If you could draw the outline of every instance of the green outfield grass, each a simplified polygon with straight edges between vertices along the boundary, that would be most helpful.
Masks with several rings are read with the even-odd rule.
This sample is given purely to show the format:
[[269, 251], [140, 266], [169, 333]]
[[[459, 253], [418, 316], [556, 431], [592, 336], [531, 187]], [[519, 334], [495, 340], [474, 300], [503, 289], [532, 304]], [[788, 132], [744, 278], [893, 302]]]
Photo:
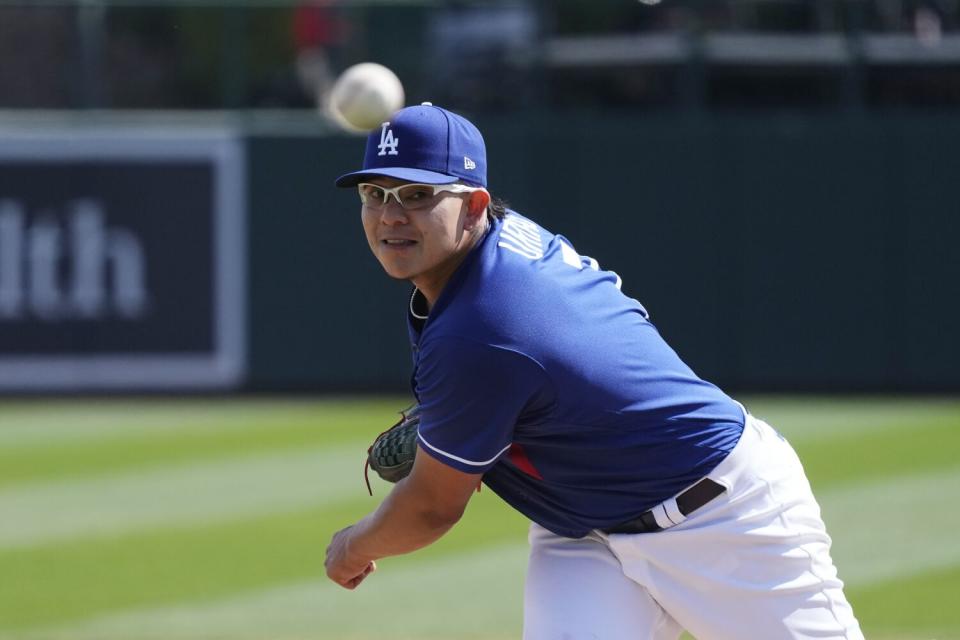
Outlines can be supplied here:
[[[454, 639], [498, 640], [519, 637], [523, 575], [526, 561], [526, 522], [487, 490], [474, 497], [463, 522], [437, 544], [416, 554], [382, 561], [378, 572], [353, 593], [335, 587], [323, 577], [323, 551], [332, 532], [368, 512], [389, 489], [373, 479], [375, 497], [367, 496], [362, 474], [365, 447], [393, 419], [406, 398], [328, 400], [164, 400], [0, 401], [0, 640], [184, 640], [233, 639], [310, 640]], [[833, 554], [868, 638], [887, 640], [960, 640], [960, 399], [760, 397], [745, 399], [752, 412], [774, 425], [794, 443], [807, 469], [834, 541]]]

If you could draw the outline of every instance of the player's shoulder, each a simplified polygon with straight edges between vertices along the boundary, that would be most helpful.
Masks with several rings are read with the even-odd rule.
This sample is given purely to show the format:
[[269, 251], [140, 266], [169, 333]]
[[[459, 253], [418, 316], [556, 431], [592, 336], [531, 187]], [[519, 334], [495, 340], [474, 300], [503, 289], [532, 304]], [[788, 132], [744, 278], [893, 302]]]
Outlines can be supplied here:
[[487, 294], [500, 298], [521, 297], [529, 293], [531, 289], [537, 287], [536, 281], [544, 275], [540, 268], [549, 254], [554, 235], [535, 221], [512, 210], [507, 210], [506, 215], [497, 221], [483, 249], [481, 269], [477, 275], [483, 282], [477, 282], [479, 295]]
[[506, 214], [500, 222], [496, 230], [496, 249], [499, 255], [508, 258], [512, 256], [517, 256], [528, 261], [539, 260], [544, 257], [547, 246], [552, 238], [552, 234], [534, 221], [512, 210], [507, 210]]
[[552, 278], [544, 269], [544, 258], [551, 250], [552, 234], [534, 221], [509, 209], [504, 218], [496, 221], [477, 252], [465, 267], [464, 273], [451, 283], [452, 291], [444, 297], [438, 317], [432, 324], [432, 334], [437, 335], [469, 335], [496, 344], [513, 343], [518, 333], [526, 334], [535, 324], [549, 321], [544, 316], [552, 297]]

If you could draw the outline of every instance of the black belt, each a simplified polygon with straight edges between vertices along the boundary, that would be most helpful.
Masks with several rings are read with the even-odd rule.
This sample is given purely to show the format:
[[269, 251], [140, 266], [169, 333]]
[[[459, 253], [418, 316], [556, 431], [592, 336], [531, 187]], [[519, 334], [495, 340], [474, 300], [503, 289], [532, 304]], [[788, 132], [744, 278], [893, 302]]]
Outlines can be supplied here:
[[[680, 494], [675, 498], [679, 512], [685, 517], [706, 504], [726, 491], [724, 486], [708, 478], [704, 478]], [[606, 533], [626, 533], [633, 534], [659, 531], [663, 529], [657, 522], [651, 509], [631, 520], [602, 530]]]

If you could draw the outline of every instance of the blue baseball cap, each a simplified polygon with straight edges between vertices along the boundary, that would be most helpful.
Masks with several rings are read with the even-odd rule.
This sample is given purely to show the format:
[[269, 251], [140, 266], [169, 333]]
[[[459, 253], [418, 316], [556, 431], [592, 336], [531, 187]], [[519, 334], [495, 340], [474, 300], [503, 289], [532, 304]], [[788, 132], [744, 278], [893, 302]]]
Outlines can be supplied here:
[[420, 105], [405, 108], [397, 112], [377, 130], [370, 133], [367, 140], [363, 169], [340, 176], [335, 183], [337, 187], [352, 187], [370, 176], [384, 176], [412, 182], [431, 184], [446, 184], [462, 180], [476, 186], [487, 187], [485, 143], [480, 132], [468, 119], [426, 102]]

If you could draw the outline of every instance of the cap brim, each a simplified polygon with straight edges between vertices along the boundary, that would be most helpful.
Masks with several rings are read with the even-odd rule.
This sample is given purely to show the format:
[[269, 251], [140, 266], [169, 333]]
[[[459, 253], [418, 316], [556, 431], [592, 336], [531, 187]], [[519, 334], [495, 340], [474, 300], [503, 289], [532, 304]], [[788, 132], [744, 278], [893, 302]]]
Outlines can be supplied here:
[[340, 176], [335, 182], [336, 187], [350, 187], [355, 186], [366, 178], [373, 176], [388, 177], [406, 181], [428, 184], [450, 184], [461, 179], [457, 177], [445, 174], [418, 169], [401, 167], [393, 168], [387, 167], [353, 172]]

